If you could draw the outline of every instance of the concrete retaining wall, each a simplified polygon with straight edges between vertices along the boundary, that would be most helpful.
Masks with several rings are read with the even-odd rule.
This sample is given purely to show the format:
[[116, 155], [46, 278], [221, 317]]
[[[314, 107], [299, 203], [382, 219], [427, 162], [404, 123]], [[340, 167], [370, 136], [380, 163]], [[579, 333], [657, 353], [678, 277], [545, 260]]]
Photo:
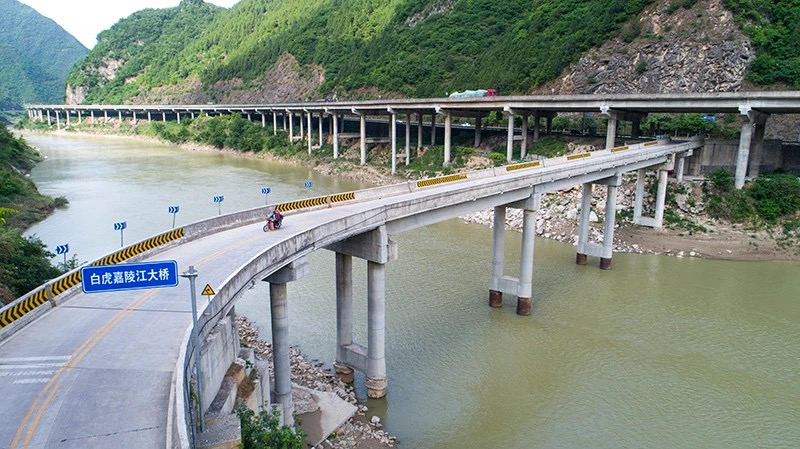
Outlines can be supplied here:
[[[739, 145], [738, 140], [726, 140], [706, 139], [704, 147], [695, 151], [693, 156], [687, 159], [687, 175], [698, 176], [712, 172], [719, 168], [724, 168], [735, 172], [736, 156]], [[794, 143], [786, 143], [776, 140], [765, 140], [760, 165], [760, 173], [767, 173], [778, 169], [791, 170], [800, 170], [800, 144]], [[753, 153], [751, 147], [751, 158]]]

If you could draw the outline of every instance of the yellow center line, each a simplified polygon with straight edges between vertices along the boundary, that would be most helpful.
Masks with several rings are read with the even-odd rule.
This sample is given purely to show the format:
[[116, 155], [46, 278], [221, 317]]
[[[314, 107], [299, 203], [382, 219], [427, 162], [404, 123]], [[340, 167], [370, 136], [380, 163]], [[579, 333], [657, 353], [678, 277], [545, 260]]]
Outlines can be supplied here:
[[[22, 421], [8, 449], [14, 449], [20, 438], [31, 416], [44, 395], [47, 394], [47, 398], [41, 405], [34, 419], [29, 426], [21, 449], [27, 448], [42, 415], [60, 386], [54, 383], [65, 370], [70, 371], [114, 328], [132, 312], [158, 292], [154, 290], [142, 295], [118, 313], [96, 331], [78, 348], [55, 374], [33, 402]], [[219, 257], [226, 253], [266, 237], [266, 233], [258, 236], [219, 250], [197, 261], [192, 265], [199, 266]]]

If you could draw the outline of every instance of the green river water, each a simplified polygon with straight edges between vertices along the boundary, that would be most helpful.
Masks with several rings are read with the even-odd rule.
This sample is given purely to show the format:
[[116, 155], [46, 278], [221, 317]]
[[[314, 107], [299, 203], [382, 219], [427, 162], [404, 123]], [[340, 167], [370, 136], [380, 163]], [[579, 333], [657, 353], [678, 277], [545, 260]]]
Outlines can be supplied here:
[[[406, 448], [624, 448], [677, 447], [729, 448], [800, 447], [800, 264], [779, 262], [736, 262], [680, 259], [662, 256], [616, 254], [613, 271], [600, 271], [593, 260], [587, 267], [575, 266], [573, 246], [542, 239], [536, 239], [533, 314], [527, 318], [514, 314], [515, 298], [507, 298], [503, 309], [488, 308], [491, 229], [453, 220], [396, 236], [400, 259], [387, 265], [387, 345], [388, 395], [383, 400], [367, 400], [362, 376], [355, 379], [358, 395]], [[126, 244], [169, 229], [173, 221], [166, 207], [179, 204], [178, 225], [218, 214], [213, 195], [224, 195], [223, 213], [264, 204], [261, 186], [272, 187], [271, 202], [366, 187], [362, 184], [321, 176], [306, 168], [211, 153], [194, 153], [159, 144], [117, 138], [28, 135], [27, 139], [49, 158], [34, 169], [32, 177], [44, 194], [68, 197], [70, 205], [29, 229], [51, 248], [66, 242], [85, 261], [119, 248], [119, 233], [112, 230], [115, 221], [127, 221]], [[289, 286], [290, 337], [307, 355], [330, 364], [335, 354], [334, 254], [322, 251], [311, 256], [312, 275]], [[236, 312], [256, 322], [269, 339], [268, 285], [260, 283], [239, 302]], [[366, 262], [354, 260], [356, 316], [355, 340], [366, 343]], [[520, 235], [508, 232], [506, 266], [517, 267]], [[312, 193], [302, 186], [305, 180], [313, 181]]]

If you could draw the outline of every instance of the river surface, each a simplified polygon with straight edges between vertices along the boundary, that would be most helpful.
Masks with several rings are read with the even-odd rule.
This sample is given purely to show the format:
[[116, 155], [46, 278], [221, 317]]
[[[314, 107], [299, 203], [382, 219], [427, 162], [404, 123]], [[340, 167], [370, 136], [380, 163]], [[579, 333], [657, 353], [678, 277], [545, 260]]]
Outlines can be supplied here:
[[[385, 400], [367, 400], [362, 376], [356, 379], [357, 394], [406, 448], [591, 448], [689, 447], [722, 448], [800, 447], [800, 264], [781, 262], [736, 262], [683, 259], [661, 256], [616, 254], [613, 271], [600, 271], [593, 259], [587, 267], [575, 266], [573, 246], [542, 239], [536, 239], [533, 314], [529, 318], [515, 315], [515, 298], [507, 298], [502, 310], [488, 308], [491, 230], [453, 220], [396, 236], [400, 258], [387, 266], [387, 347], [388, 393]], [[179, 205], [178, 226], [219, 213], [211, 197], [224, 194], [223, 213], [263, 204], [262, 187], [269, 185], [273, 202], [365, 187], [357, 183], [324, 177], [304, 168], [212, 153], [194, 153], [164, 145], [116, 138], [29, 135], [27, 139], [49, 158], [35, 168], [31, 176], [44, 194], [67, 197], [71, 205], [29, 229], [50, 247], [67, 242], [82, 262], [118, 249], [120, 241], [112, 223], [127, 220], [126, 244], [169, 229], [173, 222], [167, 206]], [[289, 285], [290, 337], [306, 355], [330, 363], [335, 355], [334, 254], [322, 250], [310, 256], [312, 275]], [[268, 285], [260, 283], [239, 302], [236, 312], [255, 321], [269, 339]], [[354, 260], [355, 340], [366, 344], [366, 262]], [[513, 276], [519, 255], [520, 234], [508, 232], [506, 265]], [[302, 185], [307, 180], [314, 182], [310, 191]]]

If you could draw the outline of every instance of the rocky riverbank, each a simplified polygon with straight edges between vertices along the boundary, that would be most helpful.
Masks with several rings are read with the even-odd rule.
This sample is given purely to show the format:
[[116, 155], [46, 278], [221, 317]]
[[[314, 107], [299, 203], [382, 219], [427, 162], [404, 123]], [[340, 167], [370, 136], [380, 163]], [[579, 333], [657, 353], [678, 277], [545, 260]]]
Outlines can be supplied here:
[[[663, 229], [656, 229], [634, 225], [632, 221], [635, 181], [635, 175], [625, 175], [618, 191], [617, 202], [617, 213], [614, 237], [614, 251], [619, 252], [733, 260], [800, 260], [800, 248], [797, 243], [787, 239], [781, 226], [754, 228], [714, 220], [703, 213], [702, 179], [688, 180], [681, 183], [671, 179]], [[581, 186], [576, 186], [554, 193], [543, 196], [540, 209], [537, 213], [536, 233], [540, 237], [577, 245], [581, 197]], [[601, 244], [603, 237], [603, 224], [606, 201], [606, 186], [595, 185], [592, 192], [592, 210], [590, 214], [590, 241]], [[465, 221], [492, 227], [493, 211], [489, 209], [460, 217]], [[507, 209], [506, 228], [521, 232], [523, 219], [521, 209]], [[646, 191], [644, 201], [645, 215], [652, 215], [654, 195], [649, 195]]]
[[[314, 360], [307, 360], [297, 348], [293, 347], [290, 351], [291, 382], [310, 389], [334, 393], [342, 399], [358, 407], [357, 413], [346, 422], [330, 437], [321, 443], [317, 448], [366, 449], [373, 449], [398, 447], [397, 439], [381, 429], [382, 425], [379, 416], [369, 415], [369, 409], [363, 405], [359, 405], [352, 386], [343, 382], [329, 369], [325, 369], [322, 362]], [[272, 349], [270, 343], [260, 339], [257, 328], [244, 317], [236, 317], [241, 345], [253, 348], [258, 357], [270, 363], [270, 375], [273, 376], [272, 357]]]

